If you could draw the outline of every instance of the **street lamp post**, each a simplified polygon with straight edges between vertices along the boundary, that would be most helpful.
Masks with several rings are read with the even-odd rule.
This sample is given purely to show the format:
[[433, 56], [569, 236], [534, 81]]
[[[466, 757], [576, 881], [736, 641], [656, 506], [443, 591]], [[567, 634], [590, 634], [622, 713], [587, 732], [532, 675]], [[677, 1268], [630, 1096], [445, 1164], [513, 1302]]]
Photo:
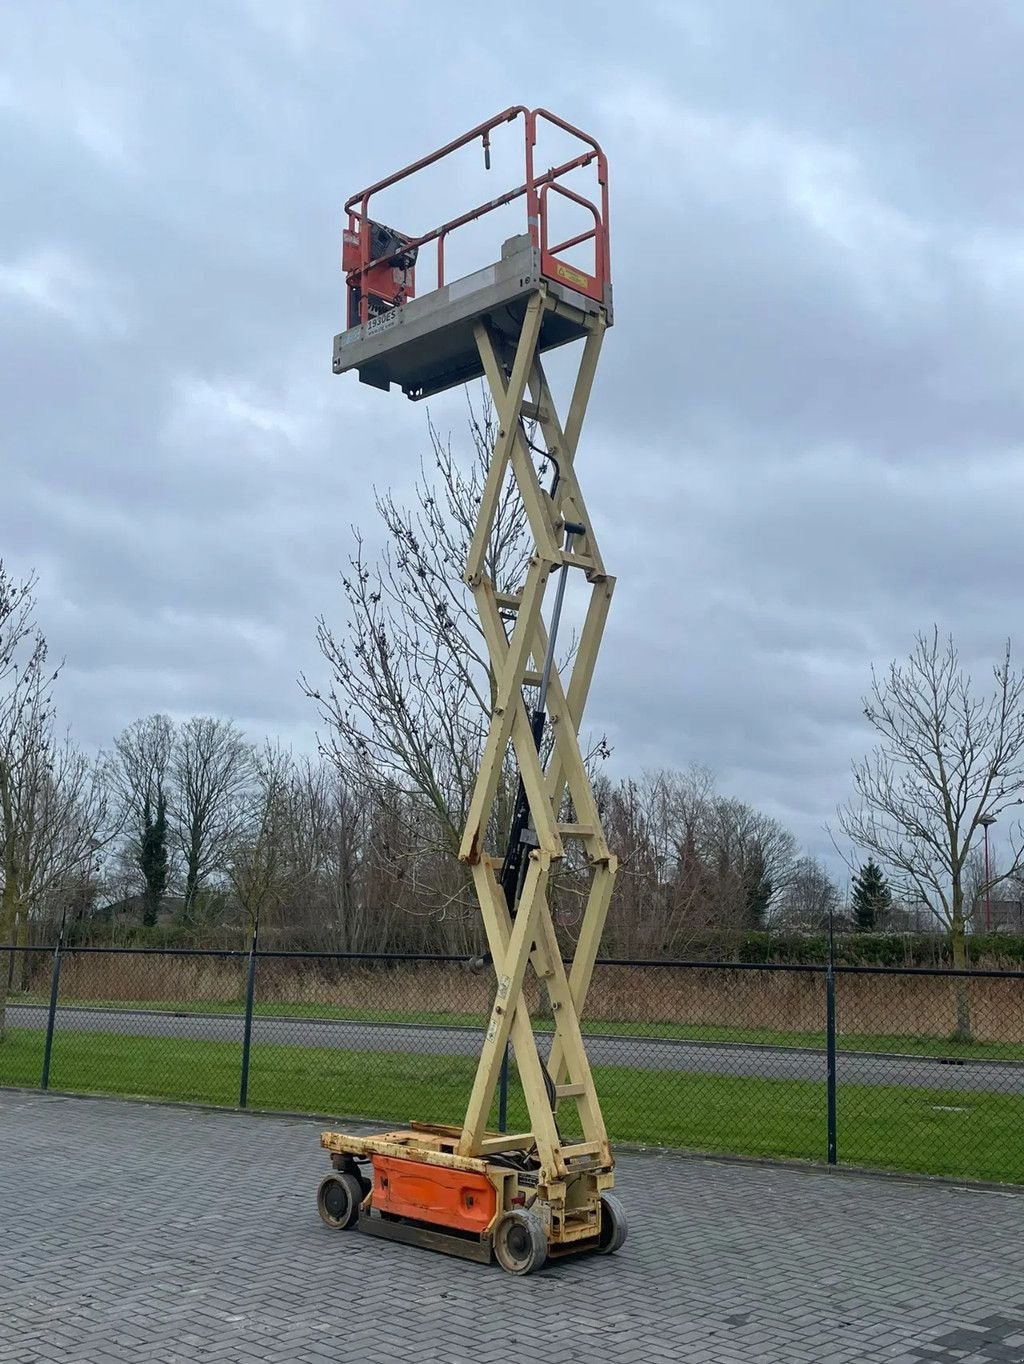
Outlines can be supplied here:
[[997, 821], [994, 815], [987, 814], [980, 817], [979, 822], [983, 825], [984, 831], [985, 890], [985, 925], [986, 933], [991, 932], [991, 896], [989, 846], [989, 827]]

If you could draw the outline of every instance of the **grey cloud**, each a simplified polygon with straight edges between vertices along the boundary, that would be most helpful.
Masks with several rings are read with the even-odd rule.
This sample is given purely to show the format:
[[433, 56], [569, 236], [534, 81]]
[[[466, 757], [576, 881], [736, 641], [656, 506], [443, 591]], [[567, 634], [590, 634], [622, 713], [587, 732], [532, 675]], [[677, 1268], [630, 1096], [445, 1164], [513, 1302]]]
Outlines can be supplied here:
[[[847, 789], [848, 759], [868, 741], [858, 711], [872, 661], [884, 664], [933, 619], [956, 633], [979, 673], [1016, 627], [1014, 508], [1022, 421], [1020, 314], [1024, 264], [1017, 140], [1022, 25], [1012, 6], [919, 0], [856, 9], [812, 3], [589, 5], [584, 19], [538, 1], [466, 24], [464, 6], [399, 7], [344, 23], [335, 4], [254, 1], [187, 7], [9, 3], [0, 74], [0, 174], [14, 192], [0, 228], [4, 466], [0, 550], [20, 568], [39, 567], [44, 625], [67, 664], [62, 711], [85, 742], [101, 743], [140, 712], [213, 710], [309, 745], [316, 719], [294, 682], [300, 669], [316, 674], [315, 615], [342, 618], [337, 579], [356, 522], [373, 534], [373, 486], [409, 493], [425, 443], [423, 409], [330, 375], [330, 341], [341, 320], [340, 205], [350, 192], [509, 103], [546, 104], [599, 134], [611, 158], [616, 311], [579, 459], [590, 504], [618, 588], [589, 722], [614, 740], [613, 770], [706, 761], [728, 787], [788, 821], [813, 851], [828, 851], [821, 824]], [[465, 398], [453, 393], [430, 404], [438, 426], [461, 438]], [[410, 192], [405, 209], [422, 226], [437, 204]], [[438, 184], [452, 195], [478, 186], [467, 174]]]

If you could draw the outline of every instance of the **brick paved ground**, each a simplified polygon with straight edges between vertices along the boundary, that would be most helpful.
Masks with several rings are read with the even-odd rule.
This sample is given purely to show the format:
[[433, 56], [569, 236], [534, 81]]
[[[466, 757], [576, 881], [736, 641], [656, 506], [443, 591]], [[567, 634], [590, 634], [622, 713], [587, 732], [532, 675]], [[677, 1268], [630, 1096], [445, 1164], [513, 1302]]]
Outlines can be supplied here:
[[0, 1362], [241, 1364], [245, 1361], [350, 1361], [354, 1364], [662, 1363], [719, 1364], [1006, 1364], [1024, 1360], [1024, 1194], [972, 1192], [916, 1183], [709, 1162], [652, 1154], [620, 1157], [620, 1189], [633, 1225], [620, 1256], [563, 1262], [522, 1280], [485, 1267], [325, 1228], [316, 1216], [313, 1190], [326, 1165], [318, 1146], [319, 1122], [0, 1091]]

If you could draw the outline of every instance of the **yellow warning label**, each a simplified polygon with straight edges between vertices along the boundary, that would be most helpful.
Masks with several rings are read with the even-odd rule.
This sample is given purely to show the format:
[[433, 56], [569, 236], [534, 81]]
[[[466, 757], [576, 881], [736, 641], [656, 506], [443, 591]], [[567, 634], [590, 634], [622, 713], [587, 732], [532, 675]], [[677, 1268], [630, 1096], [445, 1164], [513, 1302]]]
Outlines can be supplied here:
[[558, 262], [555, 269], [556, 276], [577, 287], [585, 288], [589, 282], [587, 275], [562, 263]]

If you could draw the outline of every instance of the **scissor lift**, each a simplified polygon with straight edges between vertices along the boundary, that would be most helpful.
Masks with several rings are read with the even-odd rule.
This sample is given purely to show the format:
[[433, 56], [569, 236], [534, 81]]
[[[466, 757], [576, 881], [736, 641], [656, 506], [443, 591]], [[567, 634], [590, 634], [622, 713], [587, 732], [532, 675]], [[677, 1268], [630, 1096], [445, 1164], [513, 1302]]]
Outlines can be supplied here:
[[[459, 855], [472, 871], [496, 979], [495, 997], [464, 1122], [460, 1128], [413, 1121], [407, 1129], [364, 1138], [330, 1131], [320, 1137], [335, 1169], [320, 1184], [317, 1206], [325, 1223], [488, 1262], [493, 1254], [504, 1268], [519, 1275], [539, 1268], [549, 1256], [619, 1249], [626, 1236], [625, 1212], [613, 1194], [613, 1160], [579, 1025], [616, 874], [577, 738], [613, 589], [577, 479], [575, 456], [605, 331], [612, 321], [606, 159], [597, 142], [547, 111], [513, 107], [348, 201], [343, 253], [349, 300], [348, 327], [334, 341], [334, 369], [386, 390], [395, 383], [414, 401], [482, 376], [493, 394], [498, 429], [464, 575], [474, 595], [495, 678], [495, 702]], [[491, 132], [520, 119], [525, 131], [525, 179], [517, 187], [417, 238], [374, 222], [370, 202], [381, 191], [479, 139], [489, 166]], [[511, 468], [535, 542], [524, 584], [515, 594], [500, 594], [486, 572], [486, 554], [500, 493]], [[498, 260], [468, 276], [445, 282], [445, 241], [460, 227], [520, 198], [526, 201], [526, 232], [505, 242]], [[581, 842], [592, 875], [571, 970], [563, 965], [547, 894], [551, 873], [569, 839]], [[576, 569], [589, 588], [589, 602], [567, 686], [553, 658], [567, 576]], [[512, 1043], [531, 1128], [514, 1134], [487, 1130], [488, 1119], [508, 1044]], [[504, 759], [511, 742], [520, 773], [520, 808], [503, 856], [486, 847]], [[576, 341], [583, 346], [566, 419], [560, 420], [541, 361], [542, 352]], [[538, 129], [547, 123], [579, 140], [583, 150], [563, 164], [538, 174], [533, 165]], [[592, 227], [552, 247], [547, 238], [551, 195], [564, 196], [591, 214]], [[555, 1029], [546, 1060], [539, 1051], [523, 989], [528, 970], [544, 983]], [[424, 246], [437, 243], [437, 285], [416, 298], [415, 270]], [[595, 166], [600, 194], [593, 203], [562, 182], [572, 171]], [[558, 1116], [575, 1104], [582, 1137], [562, 1140]], [[535, 462], [538, 434], [554, 479], [542, 487]], [[567, 261], [568, 251], [592, 244], [592, 269]], [[557, 579], [548, 624], [541, 610], [552, 575]], [[547, 765], [540, 758], [545, 725], [550, 739]]]

